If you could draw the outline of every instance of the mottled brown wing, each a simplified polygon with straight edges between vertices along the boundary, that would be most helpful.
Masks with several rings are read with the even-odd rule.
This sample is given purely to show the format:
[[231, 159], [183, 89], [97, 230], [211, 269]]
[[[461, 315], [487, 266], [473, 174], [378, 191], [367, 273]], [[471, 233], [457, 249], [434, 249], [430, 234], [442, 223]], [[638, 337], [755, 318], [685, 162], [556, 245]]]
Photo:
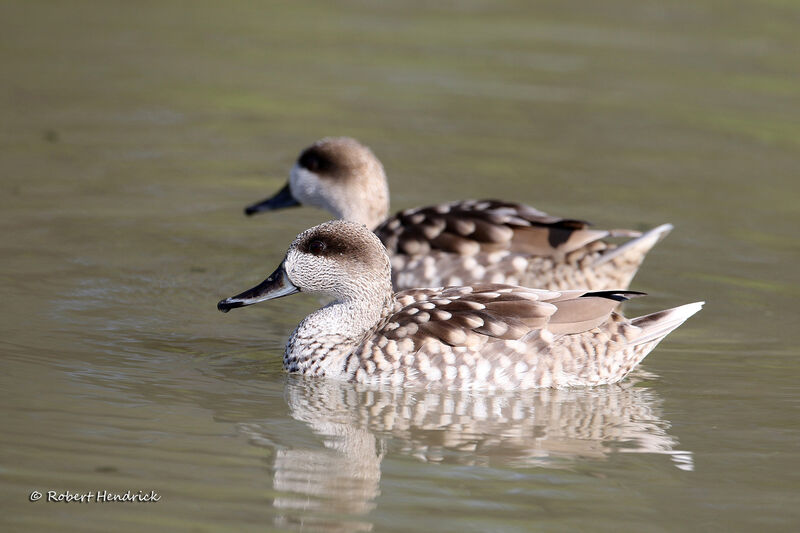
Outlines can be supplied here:
[[429, 341], [439, 341], [451, 346], [474, 346], [485, 341], [487, 337], [511, 340], [519, 339], [532, 329], [543, 327], [550, 316], [558, 309], [544, 300], [559, 296], [556, 292], [501, 285], [488, 284], [469, 287], [454, 287], [442, 289], [414, 289], [396, 294], [399, 308], [377, 334], [384, 336], [389, 340], [401, 341], [413, 352]]
[[550, 216], [527, 205], [494, 200], [467, 200], [408, 210], [400, 212], [383, 223], [375, 231], [390, 253], [411, 255], [428, 254], [432, 249], [462, 255], [472, 255], [482, 251], [508, 250], [546, 256], [561, 255], [608, 236], [608, 232], [588, 229], [589, 223], [579, 220]]
[[558, 292], [495, 284], [437, 289], [415, 289], [397, 293], [397, 310], [376, 333], [372, 341], [378, 343], [392, 341], [402, 342], [404, 352], [412, 353], [428, 342], [437, 341], [452, 346], [476, 346], [486, 341], [488, 337], [507, 340], [518, 340], [534, 330], [546, 328], [555, 334], [569, 334], [588, 330], [605, 322], [619, 302], [641, 293], [618, 291], [593, 292], [579, 291]]

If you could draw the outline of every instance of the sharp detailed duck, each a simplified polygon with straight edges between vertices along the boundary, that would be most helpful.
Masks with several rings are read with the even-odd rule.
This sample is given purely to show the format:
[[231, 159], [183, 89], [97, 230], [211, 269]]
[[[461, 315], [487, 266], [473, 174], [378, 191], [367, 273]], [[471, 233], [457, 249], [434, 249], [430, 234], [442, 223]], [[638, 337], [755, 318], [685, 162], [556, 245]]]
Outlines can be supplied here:
[[[370, 149], [351, 138], [324, 138], [305, 149], [291, 170], [288, 184], [275, 195], [244, 209], [247, 215], [303, 204], [326, 209], [338, 218], [359, 222], [374, 230], [386, 247], [391, 258], [394, 289], [490, 282], [529, 286], [555, 290], [580, 288], [599, 290], [627, 288], [648, 251], [673, 228], [669, 223], [643, 233], [627, 230], [594, 230], [584, 221], [551, 216], [526, 205], [492, 200], [468, 200], [406, 210], [386, 219], [389, 208], [389, 192], [383, 166]], [[631, 237], [620, 246], [604, 240], [609, 237]]]
[[439, 288], [414, 289], [396, 293], [392, 291], [390, 261], [380, 240], [362, 224], [335, 220], [304, 231], [293, 241], [281, 265], [261, 284], [236, 296], [220, 301], [217, 309], [224, 311], [299, 292], [321, 293], [334, 301], [306, 317], [292, 333], [284, 353], [284, 368], [291, 372], [370, 384], [404, 385], [454, 390], [584, 386], [613, 383], [622, 379], [668, 334], [701, 308], [700, 302], [628, 320], [613, 311], [618, 303], [641, 293], [625, 291], [551, 291], [497, 284]]

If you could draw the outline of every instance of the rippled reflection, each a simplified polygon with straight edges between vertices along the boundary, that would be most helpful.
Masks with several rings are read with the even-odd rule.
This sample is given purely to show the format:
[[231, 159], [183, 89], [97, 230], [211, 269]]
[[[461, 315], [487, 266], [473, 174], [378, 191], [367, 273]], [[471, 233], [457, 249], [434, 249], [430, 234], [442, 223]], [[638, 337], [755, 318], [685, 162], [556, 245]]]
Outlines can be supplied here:
[[[274, 466], [274, 489], [282, 495], [274, 499], [280, 525], [295, 525], [318, 530], [370, 530], [370, 523], [330, 518], [368, 514], [380, 492], [381, 462], [387, 451], [410, 456], [426, 462], [480, 465], [563, 468], [583, 459], [604, 459], [615, 453], [645, 453], [668, 454], [678, 469], [693, 470], [692, 452], [677, 450], [678, 440], [667, 433], [670, 424], [660, 417], [660, 400], [653, 390], [634, 386], [633, 380], [620, 385], [592, 389], [532, 391], [488, 394], [394, 390], [381, 391], [358, 385], [290, 377], [286, 386], [286, 396], [292, 417], [307, 424], [323, 441], [324, 449], [291, 448], [277, 450]], [[265, 443], [266, 428], [252, 422], [239, 425], [254, 443]]]

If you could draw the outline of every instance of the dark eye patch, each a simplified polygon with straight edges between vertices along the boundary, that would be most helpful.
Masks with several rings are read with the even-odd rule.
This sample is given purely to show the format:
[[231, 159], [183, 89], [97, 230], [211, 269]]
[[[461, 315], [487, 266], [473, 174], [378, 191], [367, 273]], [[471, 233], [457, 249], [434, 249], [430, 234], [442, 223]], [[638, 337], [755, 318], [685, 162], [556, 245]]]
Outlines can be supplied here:
[[316, 257], [325, 257], [361, 265], [379, 271], [385, 267], [388, 261], [380, 243], [365, 227], [355, 228], [355, 224], [341, 221], [335, 221], [319, 225], [304, 232], [296, 245], [296, 250], [301, 253], [312, 255]]
[[333, 233], [325, 232], [319, 232], [308, 236], [299, 246], [300, 252], [311, 254], [317, 256], [329, 256], [347, 254], [353, 253], [353, 245], [345, 236]]
[[302, 152], [298, 160], [298, 165], [303, 168], [315, 173], [326, 174], [335, 174], [337, 170], [337, 165], [330, 156], [317, 146], [312, 146]]
[[323, 241], [318, 239], [314, 239], [309, 243], [308, 248], [310, 253], [317, 256], [322, 254], [326, 251], [327, 247], [326, 243]]
[[320, 162], [318, 157], [313, 154], [304, 153], [302, 157], [300, 158], [299, 163], [300, 166], [312, 172], [317, 172], [320, 166]]

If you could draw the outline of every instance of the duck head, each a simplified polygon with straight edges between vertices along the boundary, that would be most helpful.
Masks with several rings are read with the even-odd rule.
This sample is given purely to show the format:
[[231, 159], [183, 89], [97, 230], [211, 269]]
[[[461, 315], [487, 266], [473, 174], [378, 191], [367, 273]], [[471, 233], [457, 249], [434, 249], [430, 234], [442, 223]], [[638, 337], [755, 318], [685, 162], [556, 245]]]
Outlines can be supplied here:
[[231, 309], [250, 305], [300, 292], [318, 293], [337, 301], [369, 301], [392, 293], [390, 262], [383, 245], [373, 232], [361, 224], [340, 220], [321, 224], [303, 232], [292, 242], [282, 263], [268, 278], [256, 286], [232, 297], [221, 300], [217, 306], [220, 311], [227, 312]]
[[389, 194], [386, 177], [382, 164], [369, 148], [349, 137], [328, 137], [320, 140], [303, 150], [291, 170], [288, 183], [273, 196], [245, 208], [245, 214], [250, 215], [300, 205], [314, 206], [328, 211], [338, 218], [358, 222], [374, 230], [388, 215]]

